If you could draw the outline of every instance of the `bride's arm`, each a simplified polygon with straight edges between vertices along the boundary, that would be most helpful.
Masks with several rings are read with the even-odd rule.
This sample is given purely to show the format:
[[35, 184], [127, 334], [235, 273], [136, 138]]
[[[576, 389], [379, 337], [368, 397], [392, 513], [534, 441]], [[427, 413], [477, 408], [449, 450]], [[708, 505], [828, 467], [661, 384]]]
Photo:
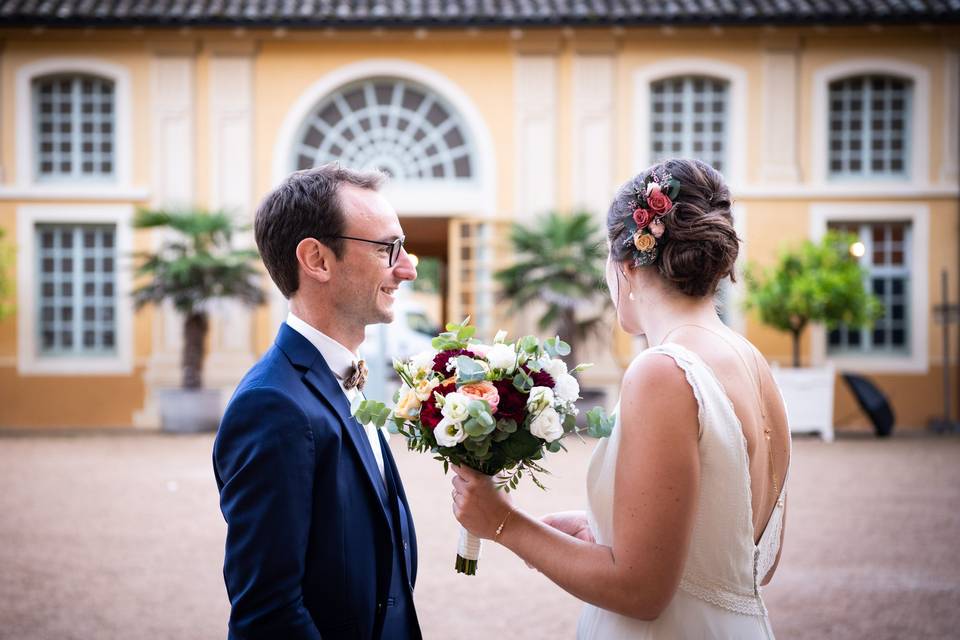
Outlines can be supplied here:
[[[653, 354], [638, 359], [625, 375], [620, 402], [621, 437], [616, 469], [613, 546], [609, 547], [573, 538], [522, 512], [515, 512], [507, 521], [497, 540], [573, 595], [596, 606], [636, 618], [655, 619], [670, 602], [680, 579], [694, 521], [699, 479], [698, 433], [698, 407], [682, 371], [666, 356]], [[511, 508], [506, 497], [494, 488], [489, 477], [461, 468], [454, 480], [457, 493], [453, 511], [468, 530], [490, 539]]]

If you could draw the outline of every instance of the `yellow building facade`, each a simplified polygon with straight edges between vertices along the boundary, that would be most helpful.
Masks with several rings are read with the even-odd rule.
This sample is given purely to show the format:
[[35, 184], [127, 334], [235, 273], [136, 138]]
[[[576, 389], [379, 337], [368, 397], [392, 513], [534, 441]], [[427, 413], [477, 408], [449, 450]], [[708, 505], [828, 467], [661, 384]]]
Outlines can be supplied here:
[[[504, 230], [550, 210], [588, 209], [602, 219], [616, 186], [663, 155], [699, 156], [721, 167], [734, 193], [736, 223], [744, 242], [741, 263], [771, 264], [780, 249], [839, 226], [861, 235], [872, 285], [889, 309], [877, 332], [806, 331], [802, 346], [803, 362], [866, 374], [890, 397], [900, 428], [920, 428], [943, 412], [942, 330], [930, 310], [941, 300], [941, 273], [946, 273], [956, 301], [960, 247], [958, 164], [960, 77], [960, 27], [945, 25], [689, 26], [382, 28], [161, 28], [153, 26], [38, 28], [0, 25], [0, 225], [17, 251], [9, 269], [16, 284], [15, 312], [0, 323], [0, 427], [20, 429], [75, 427], [156, 428], [156, 391], [179, 383], [180, 321], [169, 308], [132, 308], [132, 252], [158, 246], [160, 233], [133, 231], [130, 223], [137, 207], [191, 205], [227, 209], [248, 222], [259, 198], [290, 171], [328, 159], [385, 168], [395, 176], [386, 192], [402, 219], [411, 252], [441, 258], [447, 266], [445, 309], [448, 320], [472, 314], [483, 332], [531, 330], [533, 317], [509, 315], [497, 301], [491, 273], [509, 259]], [[227, 302], [214, 309], [205, 384], [226, 394], [271, 342], [286, 309], [282, 297], [272, 291], [270, 303], [252, 313]], [[597, 362], [584, 384], [612, 390], [636, 345], [614, 334], [591, 344], [585, 359]], [[773, 361], [789, 366], [790, 338], [763, 326], [738, 307], [743, 285], [733, 286], [725, 316]], [[861, 426], [854, 403], [837, 378], [835, 421], [840, 428]], [[951, 328], [953, 391], [956, 399], [956, 325]]]

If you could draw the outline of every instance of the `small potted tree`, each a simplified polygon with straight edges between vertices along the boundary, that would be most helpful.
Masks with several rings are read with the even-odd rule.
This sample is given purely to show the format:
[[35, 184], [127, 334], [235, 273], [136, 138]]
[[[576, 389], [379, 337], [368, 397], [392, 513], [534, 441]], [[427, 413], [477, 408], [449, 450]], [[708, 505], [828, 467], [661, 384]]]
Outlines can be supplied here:
[[138, 253], [140, 261], [136, 274], [149, 280], [133, 292], [135, 304], [138, 309], [149, 303], [161, 304], [168, 299], [183, 316], [182, 384], [180, 389], [162, 390], [158, 395], [161, 426], [165, 431], [188, 432], [215, 430], [219, 423], [221, 407], [220, 391], [203, 389], [202, 377], [209, 323], [209, 305], [215, 299], [234, 299], [251, 306], [263, 304], [265, 297], [258, 283], [260, 275], [255, 265], [257, 251], [232, 248], [232, 237], [239, 230], [230, 215], [224, 212], [197, 209], [184, 211], [139, 210], [133, 224], [138, 229], [158, 228], [173, 231], [156, 252]]
[[866, 275], [851, 251], [856, 242], [855, 236], [830, 232], [819, 242], [805, 241], [800, 247], [782, 252], [774, 266], [762, 271], [752, 267], [746, 274], [747, 290], [746, 307], [757, 311], [762, 322], [776, 329], [791, 333], [793, 369], [773, 369], [784, 398], [792, 430], [820, 431], [827, 440], [832, 439], [834, 372], [832, 365], [821, 367], [801, 367], [800, 344], [803, 333], [811, 323], [821, 323], [832, 329], [842, 325], [853, 327], [868, 326], [882, 315], [882, 304], [865, 288]]

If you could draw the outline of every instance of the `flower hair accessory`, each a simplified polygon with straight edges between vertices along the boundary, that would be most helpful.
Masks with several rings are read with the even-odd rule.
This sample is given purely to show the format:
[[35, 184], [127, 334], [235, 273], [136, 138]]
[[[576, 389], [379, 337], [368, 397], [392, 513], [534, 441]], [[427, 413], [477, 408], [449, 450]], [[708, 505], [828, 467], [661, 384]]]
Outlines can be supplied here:
[[633, 248], [637, 253], [634, 259], [634, 267], [647, 266], [655, 262], [659, 254], [659, 248], [665, 229], [662, 217], [674, 208], [674, 200], [680, 192], [680, 183], [668, 173], [653, 173], [645, 179], [643, 187], [635, 192], [634, 211], [625, 221], [625, 225], [630, 235], [625, 239], [624, 244]]

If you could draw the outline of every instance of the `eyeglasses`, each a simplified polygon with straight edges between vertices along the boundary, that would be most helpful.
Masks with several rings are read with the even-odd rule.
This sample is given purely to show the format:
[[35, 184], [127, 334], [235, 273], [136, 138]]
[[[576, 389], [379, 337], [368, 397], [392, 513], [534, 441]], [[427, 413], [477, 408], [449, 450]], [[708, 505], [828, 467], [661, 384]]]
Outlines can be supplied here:
[[353, 240], [384, 246], [390, 248], [388, 263], [388, 267], [393, 267], [398, 259], [405, 242], [405, 237], [401, 237], [391, 242], [379, 241], [342, 235], [327, 236], [325, 237]]

